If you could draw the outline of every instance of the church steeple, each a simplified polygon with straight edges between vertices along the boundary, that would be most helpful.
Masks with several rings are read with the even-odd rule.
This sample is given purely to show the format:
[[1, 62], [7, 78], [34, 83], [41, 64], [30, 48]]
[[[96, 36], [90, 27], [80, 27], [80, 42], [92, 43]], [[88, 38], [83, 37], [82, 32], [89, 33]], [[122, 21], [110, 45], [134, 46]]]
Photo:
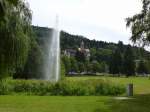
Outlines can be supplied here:
[[84, 42], [82, 41], [80, 46], [81, 50], [84, 50]]

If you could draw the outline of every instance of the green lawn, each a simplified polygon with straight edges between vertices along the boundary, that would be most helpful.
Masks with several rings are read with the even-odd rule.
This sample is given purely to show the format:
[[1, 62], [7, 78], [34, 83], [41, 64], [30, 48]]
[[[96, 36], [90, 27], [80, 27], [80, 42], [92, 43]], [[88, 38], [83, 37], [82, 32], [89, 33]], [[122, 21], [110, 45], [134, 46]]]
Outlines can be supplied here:
[[150, 112], [150, 80], [147, 78], [138, 78], [140, 77], [132, 78], [124, 78], [104, 77], [68, 77], [67, 80], [78, 80], [95, 79], [100, 78], [111, 81], [114, 83], [120, 84], [124, 84], [125, 85], [129, 83], [134, 83], [135, 95], [132, 99], [124, 100], [117, 100], [110, 96], [60, 96], [0, 96], [0, 112]]
[[150, 94], [150, 79], [146, 77], [132, 77], [128, 78], [118, 77], [102, 77], [96, 76], [98, 77], [69, 77], [66, 79], [71, 80], [84, 80], [91, 79], [89, 80], [96, 79], [102, 79], [112, 81], [114, 83], [126, 85], [130, 83], [133, 83], [134, 85], [134, 94]]
[[116, 100], [112, 98], [114, 97], [96, 96], [86, 96], [82, 97], [76, 96], [69, 96], [65, 97], [61, 96], [0, 96], [0, 112], [150, 112], [150, 95], [144, 95], [140, 96], [136, 96], [134, 99], [122, 100]]
[[71, 96], [66, 97], [56, 96], [0, 96], [0, 112], [109, 112], [108, 106], [104, 104], [111, 98], [109, 97], [100, 97], [90, 96], [80, 97], [75, 96], [71, 97]]
[[119, 100], [114, 100], [110, 103], [111, 105], [111, 111], [114, 112], [150, 112], [150, 95], [137, 95], [139, 96], [135, 96], [133, 99], [118, 101]]

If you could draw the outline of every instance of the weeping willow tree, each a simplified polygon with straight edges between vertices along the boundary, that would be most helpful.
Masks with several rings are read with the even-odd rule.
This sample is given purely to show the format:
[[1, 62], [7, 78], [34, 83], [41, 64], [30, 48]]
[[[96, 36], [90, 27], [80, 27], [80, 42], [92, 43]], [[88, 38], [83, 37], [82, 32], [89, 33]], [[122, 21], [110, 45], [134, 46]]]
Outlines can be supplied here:
[[144, 47], [142, 46], [149, 45], [150, 43], [150, 0], [142, 0], [143, 8], [142, 6], [142, 11], [138, 14], [137, 14], [132, 17], [127, 18], [127, 27], [131, 27], [132, 35], [131, 40], [135, 43], [136, 43], [141, 46]]
[[32, 30], [31, 29], [31, 23], [32, 15], [28, 5], [25, 1], [21, 0], [0, 0], [0, 42], [0, 79], [1, 79], [13, 73], [14, 73], [16, 68], [21, 68], [25, 64], [28, 54], [28, 52], [30, 48], [30, 39]]

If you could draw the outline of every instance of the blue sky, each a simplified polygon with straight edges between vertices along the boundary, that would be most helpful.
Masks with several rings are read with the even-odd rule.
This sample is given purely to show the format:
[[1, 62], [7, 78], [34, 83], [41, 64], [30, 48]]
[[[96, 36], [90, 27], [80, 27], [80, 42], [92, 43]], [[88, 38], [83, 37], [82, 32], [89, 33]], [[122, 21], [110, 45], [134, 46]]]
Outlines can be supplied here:
[[33, 24], [36, 25], [40, 26], [53, 27], [55, 22], [56, 15], [60, 16], [59, 17], [59, 28], [72, 34], [82, 35], [90, 39], [102, 40], [104, 41], [113, 42], [117, 42], [120, 40], [127, 44], [128, 43], [130, 43], [129, 38], [131, 36], [130, 31], [130, 29], [127, 29], [126, 26], [125, 18], [126, 18], [140, 12], [141, 8], [141, 0], [26, 0], [28, 1], [33, 14]]

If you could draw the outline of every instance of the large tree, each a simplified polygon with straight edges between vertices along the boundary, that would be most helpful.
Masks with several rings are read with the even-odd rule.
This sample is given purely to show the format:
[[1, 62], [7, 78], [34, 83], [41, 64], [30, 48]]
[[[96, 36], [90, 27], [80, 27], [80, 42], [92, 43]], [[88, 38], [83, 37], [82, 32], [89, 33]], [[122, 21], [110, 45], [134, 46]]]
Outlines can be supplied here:
[[147, 74], [148, 72], [148, 70], [146, 64], [144, 60], [141, 60], [138, 65], [137, 69], [137, 73], [142, 74]]
[[74, 57], [70, 57], [71, 69], [70, 67], [71, 71], [72, 72], [78, 72], [78, 67], [76, 59]]
[[135, 66], [134, 57], [131, 46], [129, 44], [128, 47], [127, 47], [124, 55], [123, 68], [123, 72], [127, 75], [125, 76], [130, 76], [135, 75]]
[[149, 45], [150, 41], [150, 1], [148, 0], [142, 0], [143, 6], [142, 11], [138, 14], [137, 14], [132, 17], [127, 18], [127, 27], [131, 27], [132, 35], [131, 39], [134, 43], [138, 43], [138, 44], [143, 46], [148, 45]]
[[111, 61], [110, 62], [109, 69], [110, 73], [115, 74], [120, 74], [122, 70], [122, 56], [120, 50], [119, 51], [118, 47], [112, 55]]
[[7, 8], [8, 4], [10, 4], [14, 6], [17, 6], [19, 0], [0, 0], [0, 21], [4, 20], [4, 18], [8, 12], [8, 6]]
[[68, 74], [70, 72], [71, 66], [70, 58], [66, 56], [62, 56], [62, 58], [61, 58], [64, 65], [66, 74]]
[[16, 69], [16, 73], [12, 76], [15, 78], [31, 79], [38, 79], [42, 78], [41, 75], [41, 73], [42, 75], [44, 71], [43, 70], [44, 54], [42, 50], [35, 40], [33, 39], [35, 38], [32, 38], [31, 43], [31, 49], [29, 51], [27, 60], [25, 66], [22, 68], [18, 68]]
[[28, 55], [28, 51], [30, 47], [30, 39], [32, 30], [31, 29], [31, 21], [32, 17], [31, 12], [29, 8], [27, 3], [26, 3], [22, 0], [0, 0], [0, 17], [1, 15], [0, 24], [0, 79], [1, 79], [8, 74], [13, 73], [14, 73], [16, 68], [23, 67], [23, 66], [25, 63]]

